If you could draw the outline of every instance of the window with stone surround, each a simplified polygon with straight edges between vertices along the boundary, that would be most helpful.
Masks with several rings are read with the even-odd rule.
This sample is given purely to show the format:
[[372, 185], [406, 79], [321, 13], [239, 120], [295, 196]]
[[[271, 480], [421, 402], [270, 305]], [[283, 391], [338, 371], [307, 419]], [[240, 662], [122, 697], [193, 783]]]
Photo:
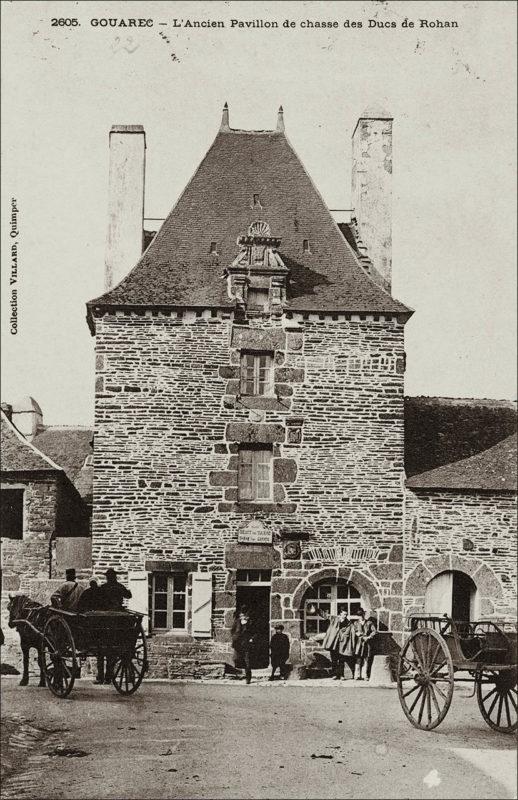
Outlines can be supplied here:
[[150, 595], [149, 600], [151, 631], [153, 632], [165, 630], [181, 632], [186, 632], [186, 583], [187, 577], [185, 573], [179, 573], [169, 574], [160, 572], [150, 575]]
[[324, 583], [316, 586], [306, 596], [304, 606], [304, 634], [309, 637], [323, 635], [327, 629], [329, 622], [325, 615], [336, 616], [344, 609], [347, 614], [348, 618], [357, 618], [358, 612], [362, 605], [361, 594], [350, 584], [334, 584]]
[[256, 352], [242, 351], [240, 358], [240, 394], [250, 396], [271, 395], [273, 391], [273, 352]]
[[20, 540], [23, 539], [24, 511], [24, 490], [21, 488], [2, 488], [0, 495], [0, 532], [2, 538], [16, 539]]
[[238, 474], [238, 501], [271, 501], [273, 496], [272, 465], [272, 448], [256, 448], [240, 447], [239, 451]]

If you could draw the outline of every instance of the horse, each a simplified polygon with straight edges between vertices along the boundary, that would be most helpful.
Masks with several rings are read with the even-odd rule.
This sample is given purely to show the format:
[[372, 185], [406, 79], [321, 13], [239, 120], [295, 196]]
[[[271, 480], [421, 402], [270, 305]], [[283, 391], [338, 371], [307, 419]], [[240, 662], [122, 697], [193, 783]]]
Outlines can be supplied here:
[[[44, 675], [42, 651], [42, 637], [31, 626], [42, 631], [48, 612], [48, 608], [22, 594], [23, 595], [9, 595], [9, 600], [7, 608], [9, 615], [8, 624], [10, 628], [15, 628], [20, 636], [20, 642], [23, 658], [23, 673], [19, 685], [26, 686], [29, 682], [29, 652], [31, 648], [36, 648], [38, 655], [38, 663], [40, 671], [39, 687], [45, 687], [46, 683]], [[27, 620], [31, 625], [19, 621], [20, 620]]]

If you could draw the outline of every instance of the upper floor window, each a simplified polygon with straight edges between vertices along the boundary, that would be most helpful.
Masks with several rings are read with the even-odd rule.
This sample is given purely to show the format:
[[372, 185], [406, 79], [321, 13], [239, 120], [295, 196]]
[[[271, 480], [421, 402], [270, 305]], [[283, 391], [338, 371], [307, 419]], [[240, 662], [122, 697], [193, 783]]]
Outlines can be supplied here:
[[272, 449], [255, 449], [243, 447], [239, 451], [238, 480], [238, 496], [240, 501], [267, 501], [272, 499]]
[[163, 573], [153, 573], [150, 577], [150, 601], [149, 605], [152, 631], [160, 630], [185, 631], [186, 627], [186, 575], [182, 573], [171, 574]]
[[270, 352], [241, 352], [240, 385], [240, 392], [244, 395], [267, 395], [272, 393], [273, 387], [273, 354]]
[[23, 522], [24, 490], [19, 488], [11, 489], [1, 489], [0, 496], [0, 529], [2, 538], [19, 539], [23, 539]]

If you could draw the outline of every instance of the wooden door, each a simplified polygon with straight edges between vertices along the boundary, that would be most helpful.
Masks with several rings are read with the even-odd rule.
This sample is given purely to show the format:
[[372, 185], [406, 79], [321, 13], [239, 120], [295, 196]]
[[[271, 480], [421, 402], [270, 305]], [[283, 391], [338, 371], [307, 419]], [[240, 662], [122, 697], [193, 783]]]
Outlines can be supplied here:
[[435, 576], [428, 584], [426, 588], [425, 603], [425, 613], [433, 614], [439, 616], [446, 614], [450, 617], [452, 613], [453, 593], [453, 572], [447, 571]]

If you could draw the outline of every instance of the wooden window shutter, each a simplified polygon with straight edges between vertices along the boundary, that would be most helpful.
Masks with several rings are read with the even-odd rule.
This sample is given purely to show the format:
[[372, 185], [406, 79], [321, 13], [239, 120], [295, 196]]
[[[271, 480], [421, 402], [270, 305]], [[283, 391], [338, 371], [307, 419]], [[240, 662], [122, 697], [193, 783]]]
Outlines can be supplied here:
[[128, 575], [128, 587], [132, 594], [132, 598], [128, 602], [128, 608], [132, 610], [145, 614], [142, 620], [142, 625], [145, 633], [147, 634], [149, 630], [149, 617], [147, 616], [149, 612], [149, 590], [148, 573], [145, 571], [130, 571]]
[[195, 572], [191, 573], [192, 587], [192, 636], [207, 638], [211, 636], [212, 630], [212, 574], [204, 572]]

